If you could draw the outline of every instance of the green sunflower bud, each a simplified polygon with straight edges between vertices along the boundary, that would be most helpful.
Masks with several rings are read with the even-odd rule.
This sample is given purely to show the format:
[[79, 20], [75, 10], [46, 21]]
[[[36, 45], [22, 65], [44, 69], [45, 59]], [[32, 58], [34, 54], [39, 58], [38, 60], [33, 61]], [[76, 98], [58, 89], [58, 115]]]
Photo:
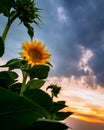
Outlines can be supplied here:
[[14, 8], [16, 11], [18, 16], [21, 21], [21, 22], [26, 23], [33, 23], [33, 22], [37, 24], [39, 23], [36, 21], [37, 19], [40, 20], [40, 15], [39, 17], [38, 12], [40, 9], [36, 7], [35, 6], [34, 0], [16, 0], [15, 3]]

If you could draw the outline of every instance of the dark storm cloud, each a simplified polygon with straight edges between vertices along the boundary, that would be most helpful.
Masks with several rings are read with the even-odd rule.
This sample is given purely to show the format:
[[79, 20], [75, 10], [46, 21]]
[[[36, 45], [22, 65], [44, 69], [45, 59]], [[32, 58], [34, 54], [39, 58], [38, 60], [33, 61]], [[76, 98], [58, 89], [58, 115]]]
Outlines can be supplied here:
[[[70, 76], [74, 75], [78, 76], [82, 74], [83, 73], [79, 70], [77, 65], [81, 56], [81, 51], [78, 45], [74, 43], [76, 42], [75, 38], [75, 35], [72, 27], [73, 21], [69, 20], [64, 21], [64, 20], [60, 19], [62, 20], [59, 19], [58, 13], [57, 11], [59, 7], [63, 6], [60, 0], [56, 2], [55, 3], [51, 1], [52, 2], [47, 1], [48, 3], [48, 8], [46, 5], [45, 19], [45, 25], [43, 31], [42, 30], [39, 32], [41, 37], [44, 37], [45, 41], [48, 46], [49, 43], [49, 47], [52, 53], [53, 64], [55, 64], [55, 66], [53, 66], [53, 68], [52, 72], [55, 68], [55, 72], [54, 75], [61, 76]], [[44, 22], [44, 19], [43, 20]]]
[[86, 73], [84, 73], [78, 69], [78, 65], [81, 55], [81, 51], [78, 45], [84, 46], [86, 49], [90, 49], [93, 53], [94, 55], [91, 59], [89, 63], [90, 66], [96, 76], [97, 82], [98, 83], [102, 85], [104, 85], [104, 74], [103, 70], [104, 62], [103, 58], [104, 54], [104, 9], [103, 4], [104, 6], [104, 0], [62, 0], [59, 2], [61, 6], [62, 5], [65, 10], [66, 16], [67, 14], [68, 19], [67, 23], [63, 23], [63, 24], [58, 23], [54, 20], [56, 23], [52, 28], [58, 30], [55, 32], [56, 34], [54, 37], [54, 39], [56, 35], [57, 37], [55, 41], [54, 53], [58, 55], [57, 60], [58, 60], [58, 64], [56, 70], [59, 75], [69, 76], [73, 75], [80, 76]]
[[[64, 5], [67, 10], [68, 15], [71, 15], [72, 20], [73, 18], [73, 23], [74, 27], [73, 30], [74, 30], [76, 34], [75, 33], [76, 37], [76, 41], [80, 42], [80, 43], [86, 47], [91, 49], [95, 49], [95, 47], [99, 46], [99, 44], [102, 44], [102, 34], [104, 31], [104, 10], [103, 6], [104, 2], [103, 0], [96, 1], [98, 0], [90, 0], [92, 1], [86, 0], [78, 0], [80, 1], [75, 0], [75, 1], [70, 0], [68, 1], [64, 1]], [[98, 45], [97, 44], [98, 42]]]
[[98, 83], [102, 86], [104, 86], [104, 70], [103, 72], [104, 66], [104, 57], [103, 59], [104, 55], [104, 48], [102, 45], [101, 48], [97, 50], [96, 51], [95, 55], [93, 56], [89, 62], [90, 67], [92, 68], [96, 76], [96, 79], [97, 83]]

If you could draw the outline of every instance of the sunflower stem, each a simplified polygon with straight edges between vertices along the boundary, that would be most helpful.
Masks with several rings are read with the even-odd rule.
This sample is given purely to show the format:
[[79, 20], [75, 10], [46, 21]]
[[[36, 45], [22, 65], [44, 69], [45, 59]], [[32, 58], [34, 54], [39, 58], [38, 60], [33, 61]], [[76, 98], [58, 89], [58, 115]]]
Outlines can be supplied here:
[[3, 41], [5, 41], [6, 37], [11, 26], [11, 25], [16, 18], [17, 18], [17, 14], [16, 13], [10, 18], [8, 18], [8, 21], [4, 30], [2, 36]]
[[23, 96], [23, 92], [25, 91], [26, 87], [26, 83], [28, 75], [27, 74], [25, 71], [22, 71], [23, 77], [22, 88], [21, 86], [20, 96]]

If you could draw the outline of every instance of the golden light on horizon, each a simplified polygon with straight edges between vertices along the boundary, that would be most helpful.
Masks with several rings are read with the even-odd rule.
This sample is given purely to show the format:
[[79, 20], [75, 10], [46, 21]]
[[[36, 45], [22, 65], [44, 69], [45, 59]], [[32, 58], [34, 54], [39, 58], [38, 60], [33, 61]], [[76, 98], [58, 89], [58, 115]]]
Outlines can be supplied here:
[[[87, 122], [100, 123], [104, 123], [104, 108], [97, 106], [89, 105], [89, 107], [81, 107], [77, 106], [79, 107], [73, 107], [75, 106], [71, 107], [70, 106], [64, 109], [64, 111], [71, 111], [75, 113], [71, 115], [72, 116], [68, 118], [73, 118], [86, 121]], [[94, 110], [95, 108], [96, 106], [96, 111]]]
[[70, 111], [75, 113], [68, 117], [86, 121], [87, 122], [104, 123], [104, 88], [99, 86], [95, 88], [87, 87], [85, 86], [89, 86], [79, 80], [82, 78], [77, 78], [76, 80], [74, 76], [70, 78], [60, 77], [61, 78], [53, 77], [49, 78], [48, 81], [50, 83], [55, 83], [60, 86], [62, 87], [62, 89], [58, 99], [54, 99], [57, 100], [62, 100], [66, 101], [66, 104], [70, 107], [65, 108], [64, 111]]
[[104, 119], [102, 120], [95, 118], [96, 117], [90, 118], [86, 116], [87, 117], [84, 116], [74, 115], [69, 118], [73, 118], [85, 121], [87, 122], [98, 123], [104, 124]]

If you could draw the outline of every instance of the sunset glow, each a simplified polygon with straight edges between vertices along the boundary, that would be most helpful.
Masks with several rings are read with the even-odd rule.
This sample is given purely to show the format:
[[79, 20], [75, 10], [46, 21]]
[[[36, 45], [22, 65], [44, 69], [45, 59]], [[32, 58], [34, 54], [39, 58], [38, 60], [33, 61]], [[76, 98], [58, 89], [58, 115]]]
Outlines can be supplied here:
[[[65, 100], [67, 105], [70, 107], [65, 108], [64, 111], [71, 111], [75, 113], [68, 118], [73, 118], [83, 120], [89, 122], [100, 123], [104, 123], [104, 88], [102, 88], [99, 86], [95, 87], [97, 88], [86, 87], [85, 83], [81, 82], [80, 79], [75, 79], [74, 75], [73, 77], [69, 78], [61, 77], [62, 78], [52, 77], [48, 79], [48, 83], [55, 83], [60, 86], [62, 87], [61, 94], [60, 92], [59, 99], [61, 100]], [[83, 78], [82, 76], [81, 80]], [[48, 85], [47, 83], [46, 85]], [[57, 100], [56, 98], [55, 100]]]

